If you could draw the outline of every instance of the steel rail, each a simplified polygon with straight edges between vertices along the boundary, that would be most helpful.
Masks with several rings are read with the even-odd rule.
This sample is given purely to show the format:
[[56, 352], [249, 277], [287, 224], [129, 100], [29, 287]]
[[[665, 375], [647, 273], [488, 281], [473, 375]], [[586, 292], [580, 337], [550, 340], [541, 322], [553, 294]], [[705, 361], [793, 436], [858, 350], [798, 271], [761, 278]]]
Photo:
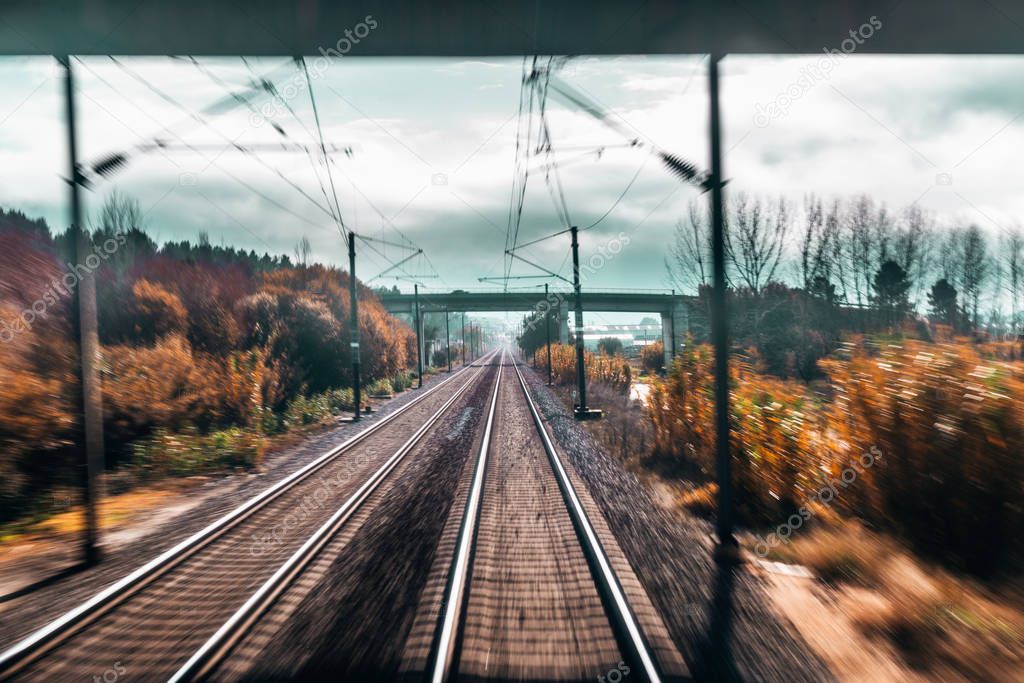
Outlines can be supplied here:
[[[140, 590], [154, 580], [193, 555], [273, 501], [291, 488], [426, 399], [463, 374], [467, 368], [482, 366], [474, 363], [461, 369], [386, 416], [245, 502], [102, 590], [91, 598], [30, 634], [0, 653], [0, 681], [8, 678]], [[460, 391], [470, 384], [470, 379]]]
[[626, 598], [620, 582], [584, 508], [568, 474], [550, 438], [518, 364], [513, 358], [513, 364], [535, 424], [550, 462], [596, 584], [603, 599], [614, 632], [624, 655], [637, 665], [651, 683], [660, 683], [661, 679], [653, 656]]
[[370, 476], [355, 493], [351, 496], [268, 578], [176, 672], [168, 681], [172, 683], [202, 679], [209, 675], [229, 654], [250, 628], [315, 558], [367, 499], [375, 492], [402, 460], [409, 454], [431, 427], [435, 425], [473, 384], [471, 379], [461, 387], [404, 442], [387, 461]]
[[431, 668], [431, 683], [442, 683], [449, 678], [457, 642], [475, 545], [488, 456], [505, 354], [502, 350], [482, 441], [476, 461], [471, 485], [460, 526], [456, 550], [448, 576], [444, 595], [443, 616], [439, 623], [431, 654], [433, 664]]

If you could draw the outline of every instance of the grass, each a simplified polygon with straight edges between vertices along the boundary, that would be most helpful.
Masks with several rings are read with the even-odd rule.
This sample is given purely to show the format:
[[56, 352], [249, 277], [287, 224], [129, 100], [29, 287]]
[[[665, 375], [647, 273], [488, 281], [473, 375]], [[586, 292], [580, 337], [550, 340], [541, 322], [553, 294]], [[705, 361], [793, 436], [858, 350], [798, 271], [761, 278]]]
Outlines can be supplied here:
[[[157, 485], [142, 487], [123, 493], [106, 496], [99, 504], [99, 522], [101, 530], [110, 530], [118, 527], [129, 521], [141, 511], [154, 509], [166, 504], [182, 491], [184, 486], [180, 483], [172, 486], [162, 483]], [[74, 535], [81, 533], [84, 527], [84, 508], [80, 505], [74, 505], [61, 512], [39, 519], [9, 524], [0, 529], [0, 545], [7, 546], [16, 542], [26, 542], [37, 538]]]

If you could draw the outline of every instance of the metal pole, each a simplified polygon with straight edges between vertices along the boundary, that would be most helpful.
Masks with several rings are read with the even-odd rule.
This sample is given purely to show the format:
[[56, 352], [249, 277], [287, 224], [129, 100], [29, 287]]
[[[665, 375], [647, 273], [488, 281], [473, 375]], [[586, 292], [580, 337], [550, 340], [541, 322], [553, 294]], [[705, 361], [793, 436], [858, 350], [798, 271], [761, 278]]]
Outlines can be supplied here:
[[360, 421], [361, 401], [360, 350], [360, 334], [358, 312], [358, 300], [355, 267], [356, 263], [355, 240], [355, 233], [350, 231], [348, 237], [348, 246], [350, 266], [350, 298], [351, 320], [350, 343], [352, 358], [353, 382], [354, 412], [353, 421]]
[[545, 299], [550, 304], [545, 314], [546, 332], [547, 358], [548, 380], [548, 386], [553, 385], [552, 372], [551, 345], [551, 327], [550, 302], [548, 299], [549, 287], [548, 283], [545, 283]]
[[726, 313], [723, 195], [722, 181], [721, 130], [719, 104], [719, 73], [718, 64], [723, 55], [712, 52], [709, 62], [711, 188], [713, 281], [711, 316], [712, 320], [712, 336], [715, 359], [715, 385], [716, 465], [718, 484], [718, 495], [716, 527], [720, 556], [732, 554], [737, 546], [733, 536], [729, 409], [728, 336]]
[[[676, 328], [676, 319], [675, 315], [677, 306], [676, 303], [676, 297], [675, 290], [672, 288], [671, 311], [670, 319], [671, 327], [671, 340], [672, 346], [670, 358], [674, 361], [677, 349]], [[671, 372], [671, 367], [666, 369]]]
[[[76, 339], [80, 362], [80, 398], [82, 410], [82, 425], [84, 466], [83, 499], [85, 514], [85, 525], [82, 550], [86, 564], [94, 564], [100, 560], [98, 513], [98, 506], [103, 494], [104, 447], [102, 425], [102, 397], [98, 363], [99, 350], [95, 276], [89, 268], [75, 268], [76, 272], [83, 271], [77, 284], [72, 290], [73, 302], [72, 313], [77, 331]], [[74, 77], [69, 55], [57, 58], [65, 70], [65, 89], [70, 176], [71, 225], [69, 231], [70, 258], [83, 265], [88, 257], [88, 239], [83, 229], [80, 187], [83, 180], [77, 161], [76, 117], [74, 95]]]
[[575, 299], [575, 327], [577, 371], [579, 402], [577, 410], [577, 415], [585, 415], [587, 411], [584, 359], [583, 318], [579, 260], [578, 231], [576, 226], [571, 226], [571, 244], [573, 264], [573, 283]]
[[414, 294], [415, 316], [417, 354], [417, 368], [418, 388], [422, 388], [423, 380], [422, 381], [423, 361], [423, 352], [421, 337], [421, 319], [418, 292], [418, 284], [414, 284]]
[[462, 344], [461, 349], [462, 365], [465, 366], [466, 364], [466, 327], [465, 312], [462, 312], [462, 328], [461, 332]]
[[446, 323], [445, 327], [446, 337], [446, 353], [448, 364], [448, 372], [452, 373], [452, 355], [450, 349], [450, 323], [449, 325], [450, 315], [447, 306], [445, 308]]

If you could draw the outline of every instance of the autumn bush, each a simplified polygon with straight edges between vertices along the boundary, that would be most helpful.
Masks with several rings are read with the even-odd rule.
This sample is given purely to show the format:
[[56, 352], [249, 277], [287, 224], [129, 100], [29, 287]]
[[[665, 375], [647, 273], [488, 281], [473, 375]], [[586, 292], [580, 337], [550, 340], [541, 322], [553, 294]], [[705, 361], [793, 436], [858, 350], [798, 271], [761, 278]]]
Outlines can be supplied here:
[[[151, 474], [174, 475], [220, 467], [258, 465], [265, 436], [330, 418], [352, 408], [349, 285], [348, 273], [318, 265], [292, 266], [286, 259], [214, 246], [207, 241], [157, 244], [135, 227], [121, 234], [105, 224], [96, 235], [102, 240], [118, 235], [120, 247], [96, 269], [106, 456], [108, 468], [138, 467]], [[66, 272], [66, 236], [52, 236], [44, 223], [0, 211], [0, 495], [0, 522], [25, 514], [56, 484], [77, 486], [77, 362], [70, 323], [71, 295], [58, 285]], [[415, 346], [413, 330], [387, 313], [371, 289], [358, 285], [362, 382], [405, 388], [409, 383], [407, 368]]]
[[[793, 513], [811, 493], [820, 478], [807, 459], [816, 458], [816, 443], [802, 384], [757, 374], [746, 360], [738, 359], [730, 366], [731, 397], [730, 412], [735, 498], [742, 518], [749, 522], [769, 522], [783, 519]], [[714, 366], [711, 348], [705, 345], [686, 344], [677, 357], [667, 378], [653, 383], [648, 398], [648, 406], [655, 429], [654, 449], [657, 456], [675, 461], [684, 470], [700, 478], [712, 479], [714, 472], [715, 442], [714, 419]]]
[[[828, 381], [814, 393], [804, 384], [764, 375], [754, 369], [757, 359], [736, 357], [730, 366], [730, 413], [735, 500], [742, 520], [753, 526], [773, 527], [819, 498], [816, 494], [831, 485], [838, 493], [830, 508], [903, 537], [918, 548], [982, 573], [993, 570], [1010, 555], [1019, 556], [1024, 517], [1021, 505], [1024, 469], [1020, 448], [1024, 441], [1024, 365], [984, 354], [984, 349], [963, 343], [935, 344], [912, 340], [879, 343], [857, 338], [820, 363]], [[711, 481], [714, 471], [713, 357], [709, 346], [688, 344], [676, 359], [667, 379], [653, 383], [647, 404], [654, 427], [655, 456], [677, 464], [700, 479]], [[846, 484], [836, 483], [868, 452], [870, 466], [856, 468], [856, 476]]]
[[1024, 439], [1024, 364], [1006, 361], [984, 354], [985, 349], [961, 343], [935, 345], [912, 340], [880, 346], [861, 339], [847, 344], [836, 357], [822, 362], [835, 392], [827, 416], [834, 451], [855, 453], [875, 445], [883, 455], [849, 493], [859, 515], [879, 524], [891, 523], [919, 548], [935, 554], [952, 555], [977, 573], [992, 571], [1011, 552], [1019, 551], [1024, 524], [1024, 461], [1021, 449]]
[[[588, 382], [599, 382], [622, 391], [627, 391], [632, 381], [632, 372], [628, 364], [622, 356], [613, 356], [599, 355], [589, 351], [584, 351], [584, 365]], [[576, 351], [575, 346], [557, 343], [552, 345], [551, 352], [553, 381], [557, 384], [573, 385], [577, 382], [576, 369]], [[536, 367], [547, 371], [547, 351], [545, 346], [535, 352], [533, 362]]]
[[664, 345], [662, 341], [656, 341], [641, 347], [640, 354], [640, 363], [642, 370], [649, 374], [654, 374], [660, 371], [664, 364]]

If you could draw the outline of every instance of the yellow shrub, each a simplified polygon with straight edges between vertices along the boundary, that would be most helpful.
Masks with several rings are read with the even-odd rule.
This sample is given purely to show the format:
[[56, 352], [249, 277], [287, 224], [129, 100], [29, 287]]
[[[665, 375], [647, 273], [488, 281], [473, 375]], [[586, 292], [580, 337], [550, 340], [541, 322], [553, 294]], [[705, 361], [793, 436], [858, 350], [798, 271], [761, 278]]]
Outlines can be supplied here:
[[[584, 363], [588, 382], [598, 381], [623, 390], [627, 390], [632, 380], [632, 375], [628, 363], [620, 356], [603, 356], [585, 350]], [[576, 371], [576, 346], [558, 343], [551, 346], [552, 372], [555, 384], [573, 385], [577, 382]], [[542, 347], [535, 352], [533, 361], [537, 367], [547, 369], [547, 347]]]

